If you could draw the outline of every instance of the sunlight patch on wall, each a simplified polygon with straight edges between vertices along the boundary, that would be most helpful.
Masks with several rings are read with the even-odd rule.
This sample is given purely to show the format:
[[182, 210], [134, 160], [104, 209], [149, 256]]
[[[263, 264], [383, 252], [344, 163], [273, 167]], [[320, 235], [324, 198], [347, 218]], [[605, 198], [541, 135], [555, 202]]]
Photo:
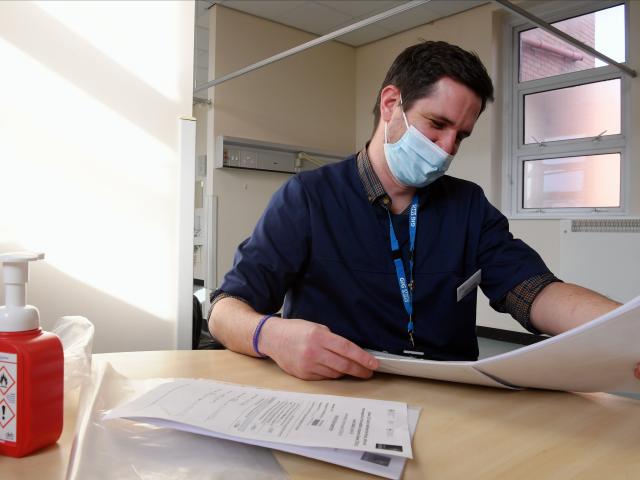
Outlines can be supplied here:
[[[181, 62], [179, 58], [179, 45], [176, 40], [179, 36], [179, 23], [174, 19], [181, 15], [183, 9], [178, 2], [167, 1], [159, 2], [137, 1], [55, 1], [46, 0], [33, 2], [38, 6], [81, 37], [169, 100], [176, 102], [179, 98], [179, 82]], [[166, 72], [175, 72], [174, 76], [167, 75]], [[146, 25], [141, 25], [141, 19], [145, 21]], [[152, 28], [155, 24], [163, 28]], [[139, 35], [131, 35], [138, 31]]]
[[[3, 183], [0, 189], [0, 208], [5, 238], [28, 249], [45, 252], [51, 265], [82, 282], [162, 319], [175, 317], [175, 271], [167, 272], [168, 257], [176, 251], [175, 229], [177, 216], [175, 203], [178, 169], [178, 154], [161, 141], [62, 77], [0, 38], [0, 59], [21, 75], [6, 75], [0, 90], [0, 154], [2, 158], [2, 178], [15, 180]], [[40, 95], [46, 96], [45, 109]]]

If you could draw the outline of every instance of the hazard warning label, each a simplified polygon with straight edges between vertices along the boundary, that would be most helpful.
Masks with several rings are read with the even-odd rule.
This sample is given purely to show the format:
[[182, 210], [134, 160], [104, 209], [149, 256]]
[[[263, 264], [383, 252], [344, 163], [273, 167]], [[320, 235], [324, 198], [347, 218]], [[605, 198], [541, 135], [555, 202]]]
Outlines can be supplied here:
[[0, 352], [0, 443], [13, 442], [17, 441], [16, 435], [17, 417], [17, 355]]

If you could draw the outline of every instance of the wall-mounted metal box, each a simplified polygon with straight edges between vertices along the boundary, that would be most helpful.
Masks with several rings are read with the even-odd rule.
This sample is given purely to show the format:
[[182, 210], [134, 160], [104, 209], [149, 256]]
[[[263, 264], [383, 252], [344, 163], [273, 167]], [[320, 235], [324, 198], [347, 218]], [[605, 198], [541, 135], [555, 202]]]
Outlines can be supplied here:
[[216, 140], [215, 160], [215, 168], [232, 168], [258, 170], [287, 173], [294, 174], [304, 170], [310, 170], [322, 165], [339, 161], [347, 157], [347, 155], [338, 155], [306, 147], [278, 144], [225, 136], [218, 136]]

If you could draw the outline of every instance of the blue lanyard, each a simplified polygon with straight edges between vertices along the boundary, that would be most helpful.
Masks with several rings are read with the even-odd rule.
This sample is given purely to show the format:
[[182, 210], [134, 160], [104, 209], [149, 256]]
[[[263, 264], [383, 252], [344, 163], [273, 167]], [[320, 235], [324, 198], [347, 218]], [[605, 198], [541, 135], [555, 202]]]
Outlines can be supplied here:
[[409, 253], [409, 282], [407, 279], [397, 238], [394, 230], [390, 212], [387, 210], [389, 221], [389, 226], [392, 256], [395, 266], [398, 283], [403, 301], [404, 307], [409, 317], [407, 329], [412, 346], [415, 346], [413, 335], [414, 330], [413, 317], [413, 264], [415, 240], [418, 219], [417, 215], [418, 209], [418, 196], [414, 195], [410, 209], [409, 216], [409, 234], [410, 238]]

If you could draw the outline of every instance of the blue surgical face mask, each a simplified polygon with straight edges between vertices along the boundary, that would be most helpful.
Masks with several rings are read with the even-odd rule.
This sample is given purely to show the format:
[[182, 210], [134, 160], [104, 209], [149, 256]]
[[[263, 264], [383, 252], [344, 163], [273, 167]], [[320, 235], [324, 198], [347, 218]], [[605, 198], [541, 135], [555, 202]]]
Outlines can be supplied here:
[[402, 113], [407, 129], [403, 136], [396, 142], [392, 144], [388, 143], [387, 130], [387, 122], [385, 122], [384, 131], [385, 138], [384, 151], [389, 168], [392, 174], [398, 182], [406, 186], [417, 187], [424, 187], [444, 175], [451, 163], [453, 156], [442, 149], [416, 129], [413, 125], [409, 126], [404, 111]]

